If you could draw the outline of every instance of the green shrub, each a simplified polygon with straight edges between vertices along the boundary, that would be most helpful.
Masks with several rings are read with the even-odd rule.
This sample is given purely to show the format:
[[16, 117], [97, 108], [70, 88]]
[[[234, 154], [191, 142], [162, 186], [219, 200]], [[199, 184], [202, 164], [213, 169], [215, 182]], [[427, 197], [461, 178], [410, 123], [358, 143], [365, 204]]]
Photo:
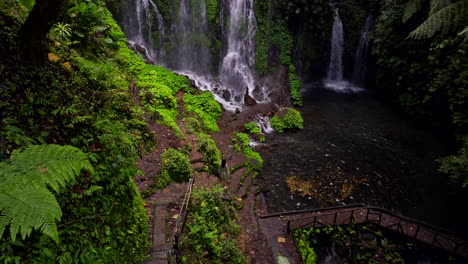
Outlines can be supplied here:
[[245, 123], [244, 127], [249, 133], [253, 134], [260, 135], [261, 133], [260, 127], [255, 122], [251, 122], [246, 124]]
[[192, 170], [191, 171], [191, 166], [190, 161], [188, 155], [177, 150], [172, 148], [170, 148], [165, 150], [165, 151], [162, 155], [162, 162], [161, 173], [164, 177], [169, 176], [173, 180], [177, 182], [181, 182], [186, 181], [190, 179]]
[[271, 124], [272, 127], [276, 130], [280, 132], [283, 132], [288, 129], [301, 129], [305, 128], [303, 123], [304, 121], [301, 115], [297, 110], [290, 108], [284, 108], [279, 112], [270, 120]]
[[218, 186], [208, 190], [197, 190], [193, 192], [190, 207], [190, 213], [187, 221], [188, 235], [184, 236], [181, 245], [184, 255], [190, 255], [190, 263], [230, 263], [241, 264], [248, 262], [236, 245], [234, 239], [240, 232], [240, 228], [235, 222], [237, 216], [232, 206], [227, 202], [222, 200], [221, 195], [223, 189]]
[[221, 153], [217, 147], [215, 141], [208, 135], [200, 132], [198, 141], [199, 147], [199, 151], [204, 154], [203, 161], [207, 167], [209, 172], [212, 174], [218, 174], [218, 169], [221, 163]]

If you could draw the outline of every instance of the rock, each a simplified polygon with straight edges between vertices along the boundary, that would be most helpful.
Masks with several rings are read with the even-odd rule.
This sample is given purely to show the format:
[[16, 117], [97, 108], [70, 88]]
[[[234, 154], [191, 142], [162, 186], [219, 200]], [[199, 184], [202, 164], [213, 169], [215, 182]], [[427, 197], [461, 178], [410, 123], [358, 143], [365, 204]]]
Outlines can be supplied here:
[[224, 90], [222, 94], [222, 98], [227, 101], [230, 101], [231, 97], [231, 94], [229, 90]]
[[245, 94], [244, 97], [244, 103], [249, 106], [255, 105], [257, 104], [256, 100], [249, 95], [247, 94]]
[[147, 52], [146, 48], [142, 46], [137, 43], [134, 43], [134, 47], [136, 51], [142, 54], [146, 54]]
[[238, 108], [236, 108], [235, 113], [236, 114], [242, 113], [241, 112], [239, 108]]

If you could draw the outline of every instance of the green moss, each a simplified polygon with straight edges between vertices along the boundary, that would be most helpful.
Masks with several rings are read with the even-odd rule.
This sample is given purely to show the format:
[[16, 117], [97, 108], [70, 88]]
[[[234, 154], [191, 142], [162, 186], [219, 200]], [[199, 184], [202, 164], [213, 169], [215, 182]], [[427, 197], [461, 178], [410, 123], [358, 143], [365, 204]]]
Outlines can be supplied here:
[[219, 13], [218, 8], [218, 0], [207, 0], [206, 2], [207, 14], [209, 21], [213, 23], [219, 23], [218, 14]]
[[[262, 75], [267, 73], [272, 72], [276, 69], [276, 65], [268, 65], [268, 59], [269, 53], [271, 48], [275, 47], [280, 50], [279, 62], [289, 68], [289, 80], [291, 91], [291, 96], [293, 104], [297, 106], [303, 106], [302, 97], [299, 91], [301, 83], [296, 74], [292, 58], [293, 38], [287, 27], [286, 21], [279, 18], [277, 19], [270, 16], [268, 11], [272, 4], [270, 3], [258, 1], [254, 4], [257, 16], [258, 26], [256, 37], [256, 49], [255, 66], [258, 73]], [[271, 22], [275, 19], [274, 23]]]
[[221, 108], [218, 102], [214, 98], [213, 94], [210, 92], [204, 92], [198, 95], [184, 94], [183, 99], [187, 112], [196, 114], [199, 119], [203, 122], [205, 130], [209, 132], [218, 132], [219, 128], [216, 121], [221, 115]]
[[276, 130], [280, 132], [283, 132], [288, 129], [303, 129], [304, 127], [304, 121], [301, 115], [297, 110], [290, 108], [284, 108], [279, 112], [270, 120], [271, 124], [272, 127]]
[[239, 144], [235, 144], [234, 147], [236, 151], [243, 154], [247, 159], [248, 157], [249, 167], [259, 170], [263, 167], [263, 160], [261, 156], [258, 152], [256, 152], [249, 146], [250, 142], [250, 139], [248, 135], [244, 133], [235, 133], [236, 138], [238, 139], [233, 139], [233, 143], [235, 143], [239, 141]]

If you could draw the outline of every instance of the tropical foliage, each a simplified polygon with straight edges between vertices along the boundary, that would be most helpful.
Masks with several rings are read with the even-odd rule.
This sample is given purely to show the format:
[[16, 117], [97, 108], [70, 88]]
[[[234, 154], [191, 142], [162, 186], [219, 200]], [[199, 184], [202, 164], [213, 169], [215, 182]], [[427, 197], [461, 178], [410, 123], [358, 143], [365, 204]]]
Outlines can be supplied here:
[[280, 111], [270, 120], [271, 124], [272, 127], [279, 132], [283, 132], [288, 129], [304, 129], [304, 124], [303, 126], [304, 121], [299, 111], [296, 110], [291, 108], [285, 108]]
[[58, 194], [80, 174], [81, 170], [85, 169], [92, 172], [93, 168], [86, 155], [78, 149], [70, 146], [46, 145], [31, 146], [23, 150], [14, 150], [8, 160], [0, 163], [0, 197], [0, 237], [2, 237], [7, 226], [9, 226], [9, 233], [12, 241], [16, 241], [16, 236], [20, 233], [23, 240], [34, 230], [39, 231], [52, 238], [55, 242], [59, 241], [56, 223], [61, 218], [62, 214], [60, 207], [49, 188]]

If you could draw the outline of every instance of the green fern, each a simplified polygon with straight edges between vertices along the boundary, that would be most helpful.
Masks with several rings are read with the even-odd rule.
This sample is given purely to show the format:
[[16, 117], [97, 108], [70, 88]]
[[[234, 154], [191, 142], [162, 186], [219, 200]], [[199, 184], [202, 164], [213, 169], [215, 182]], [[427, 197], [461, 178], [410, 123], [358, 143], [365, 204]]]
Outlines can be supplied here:
[[50, 189], [57, 193], [68, 183], [72, 182], [83, 168], [93, 173], [93, 168], [88, 159], [87, 155], [75, 147], [52, 145], [35, 145], [22, 150], [14, 150], [9, 160], [0, 163], [0, 217], [0, 237], [2, 237], [8, 225], [12, 241], [19, 233], [24, 240], [35, 229], [50, 237], [58, 243], [58, 235], [56, 221], [61, 218], [62, 212], [55, 198]]
[[[419, 39], [424, 38], [428, 38], [432, 37], [435, 33], [441, 31], [442, 33], [446, 33], [450, 30], [457, 27], [466, 26], [467, 22], [468, 12], [468, 0], [463, 0], [458, 2], [448, 5], [435, 12], [431, 15], [417, 28], [409, 34], [409, 38]], [[436, 9], [436, 6], [432, 7]]]

